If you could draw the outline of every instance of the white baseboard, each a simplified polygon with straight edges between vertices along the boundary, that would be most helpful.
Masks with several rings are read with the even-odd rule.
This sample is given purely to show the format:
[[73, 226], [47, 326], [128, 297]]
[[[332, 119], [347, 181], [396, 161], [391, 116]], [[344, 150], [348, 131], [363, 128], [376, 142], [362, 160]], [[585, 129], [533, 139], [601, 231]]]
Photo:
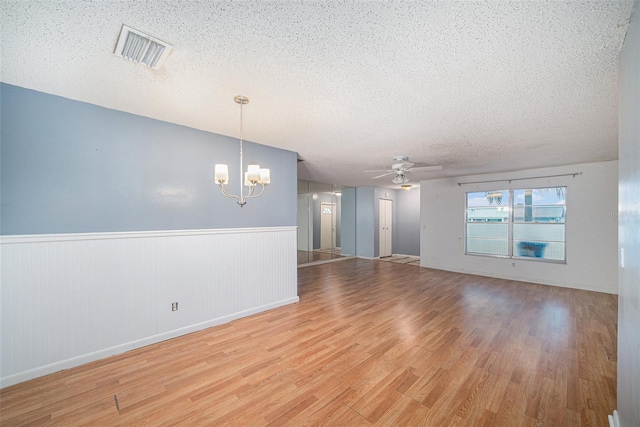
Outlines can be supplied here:
[[532, 283], [567, 288], [583, 290], [617, 295], [617, 292], [608, 288], [592, 286], [588, 286], [568, 283], [564, 283], [542, 280], [530, 277], [525, 277], [513, 275], [495, 274], [489, 274], [485, 272], [466, 269], [462, 269], [442, 266], [436, 267], [420, 264], [421, 267], [433, 269], [480, 276], [487, 277]]
[[613, 415], [610, 415], [608, 416], [609, 424], [610, 427], [621, 427], [620, 425], [619, 418], [617, 410], [614, 410]]
[[328, 260], [324, 260], [307, 263], [298, 265], [297, 268], [304, 268], [308, 267], [313, 266], [330, 263], [342, 261], [349, 259], [357, 258], [354, 256], [345, 256], [343, 257], [330, 259]]

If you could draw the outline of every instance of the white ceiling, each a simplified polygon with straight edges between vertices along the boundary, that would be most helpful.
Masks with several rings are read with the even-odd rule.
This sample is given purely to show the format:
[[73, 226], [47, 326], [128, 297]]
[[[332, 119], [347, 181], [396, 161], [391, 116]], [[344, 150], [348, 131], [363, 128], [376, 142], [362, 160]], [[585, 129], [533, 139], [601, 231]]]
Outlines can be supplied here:
[[[412, 183], [422, 179], [617, 159], [617, 58], [624, 39], [633, 4], [632, 0], [572, 1], [365, 1], [354, 2], [248, 1], [27, 1], [5, 0], [0, 3], [2, 82], [221, 134], [239, 136], [239, 108], [232, 98], [240, 93], [251, 98], [245, 109], [245, 139], [299, 152], [299, 178], [335, 184], [392, 186], [390, 177], [372, 181], [364, 170], [387, 168], [395, 155], [408, 155], [414, 162], [444, 166], [442, 171], [413, 174]], [[113, 52], [122, 23], [175, 45], [161, 71], [151, 70], [114, 56]]]

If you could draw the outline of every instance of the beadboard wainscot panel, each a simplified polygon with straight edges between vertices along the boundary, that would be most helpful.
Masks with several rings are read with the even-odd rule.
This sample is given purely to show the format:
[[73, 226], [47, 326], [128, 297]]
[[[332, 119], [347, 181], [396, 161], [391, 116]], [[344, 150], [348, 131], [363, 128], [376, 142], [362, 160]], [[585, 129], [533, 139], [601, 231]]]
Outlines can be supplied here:
[[[7, 386], [95, 360], [297, 301], [296, 227], [268, 227], [262, 228], [16, 236], [1, 236], [1, 297], [0, 386]], [[171, 304], [178, 301], [178, 311], [171, 311]]]

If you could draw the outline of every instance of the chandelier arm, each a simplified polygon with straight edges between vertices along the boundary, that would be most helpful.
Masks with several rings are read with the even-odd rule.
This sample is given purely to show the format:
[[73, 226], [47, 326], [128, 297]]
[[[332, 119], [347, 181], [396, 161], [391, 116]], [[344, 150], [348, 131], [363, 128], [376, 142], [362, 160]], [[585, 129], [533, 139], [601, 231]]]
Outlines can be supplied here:
[[242, 195], [241, 199], [242, 203], [241, 207], [242, 206], [245, 204], [246, 204], [246, 200], [249, 198], [251, 198], [254, 191], [255, 185], [254, 185], [250, 187], [247, 195]]
[[[240, 204], [241, 204], [242, 199], [238, 196], [227, 193], [224, 188], [224, 184], [218, 183], [219, 188], [220, 186], [221, 191], [225, 197], [229, 198], [233, 198], [237, 200], [239, 205]], [[242, 204], [244, 204], [243, 202]]]
[[253, 193], [255, 188], [255, 184], [251, 189], [251, 190], [250, 194], [245, 197], [245, 199], [248, 198], [256, 198], [260, 196], [261, 196], [265, 189], [266, 185], [264, 184], [260, 184], [262, 188], [261, 189], [260, 193], [253, 195]]

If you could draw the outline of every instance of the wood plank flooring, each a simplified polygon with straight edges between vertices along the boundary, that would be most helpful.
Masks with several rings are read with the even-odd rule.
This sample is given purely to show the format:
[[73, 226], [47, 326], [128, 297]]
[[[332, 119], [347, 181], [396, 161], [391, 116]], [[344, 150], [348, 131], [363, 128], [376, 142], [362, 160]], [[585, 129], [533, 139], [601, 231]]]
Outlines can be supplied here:
[[2, 426], [75, 425], [292, 426], [608, 426], [607, 417], [616, 408], [617, 297], [612, 295], [445, 272], [387, 262], [352, 259], [298, 270], [300, 302], [0, 390], [0, 419]]

